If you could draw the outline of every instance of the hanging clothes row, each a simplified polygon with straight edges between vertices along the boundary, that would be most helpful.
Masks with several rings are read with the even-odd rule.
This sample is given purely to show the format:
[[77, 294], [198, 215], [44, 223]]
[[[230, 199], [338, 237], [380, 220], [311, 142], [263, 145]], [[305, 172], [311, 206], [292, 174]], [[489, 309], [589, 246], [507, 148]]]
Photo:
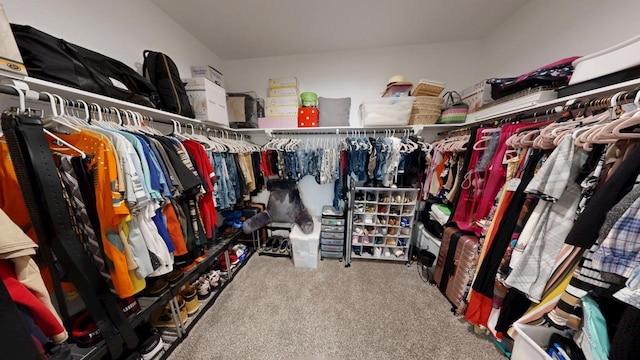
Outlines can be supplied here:
[[357, 181], [371, 187], [417, 187], [424, 163], [422, 153], [428, 148], [422, 140], [406, 131], [399, 137], [394, 136], [396, 131], [387, 131], [377, 138], [375, 131], [370, 138], [354, 130], [353, 134], [335, 135], [312, 139], [307, 139], [284, 137], [273, 137], [262, 147], [261, 168], [265, 175], [285, 179], [298, 180], [307, 175], [314, 177], [318, 184], [335, 183], [333, 206], [338, 208], [340, 200], [346, 199], [344, 191], [347, 187], [347, 177], [351, 176]]
[[[461, 309], [467, 321], [480, 328], [487, 328], [498, 340], [508, 333], [513, 336], [512, 324], [516, 322], [570, 328], [579, 333], [582, 327], [581, 305], [585, 296], [594, 299], [606, 321], [607, 345], [611, 339], [610, 359], [629, 359], [634, 350], [633, 339], [640, 335], [639, 326], [630, 326], [640, 313], [640, 288], [637, 283], [637, 275], [640, 271], [640, 232], [638, 228], [640, 149], [636, 130], [640, 124], [640, 93], [635, 99], [636, 108], [621, 115], [616, 100], [630, 93], [620, 93], [608, 99], [611, 105], [602, 111], [596, 109], [590, 115], [586, 109], [576, 116], [567, 111], [555, 122], [537, 121], [476, 128], [468, 135], [447, 138], [435, 143], [429, 154], [423, 197], [431, 201], [451, 204], [453, 208], [451, 219], [459, 229], [477, 235], [480, 241], [473, 277], [465, 294], [466, 309]], [[579, 342], [588, 351], [593, 351], [587, 344]]]
[[[121, 298], [138, 293], [145, 288], [145, 281], [174, 271], [174, 267], [187, 268], [204, 255], [203, 246], [215, 239], [216, 221], [216, 207], [222, 209], [243, 201], [261, 183], [253, 165], [251, 154], [260, 148], [243, 140], [195, 134], [193, 127], [190, 133], [175, 126], [172, 134], [166, 136], [143, 123], [140, 115], [131, 111], [114, 109], [106, 116], [96, 104], [95, 110], [87, 108], [84, 117], [77, 116], [54, 104], [55, 97], [49, 94], [53, 113], [42, 120], [48, 132], [52, 134], [48, 139], [63, 184], [69, 196], [69, 205], [79, 229], [79, 235], [106, 281]], [[4, 161], [2, 165], [3, 174], [1, 207], [5, 209], [14, 222], [24, 229], [29, 229], [29, 219], [24, 204], [16, 193], [17, 181], [10, 162]], [[8, 159], [8, 146], [2, 141], [0, 148], [4, 158]]]

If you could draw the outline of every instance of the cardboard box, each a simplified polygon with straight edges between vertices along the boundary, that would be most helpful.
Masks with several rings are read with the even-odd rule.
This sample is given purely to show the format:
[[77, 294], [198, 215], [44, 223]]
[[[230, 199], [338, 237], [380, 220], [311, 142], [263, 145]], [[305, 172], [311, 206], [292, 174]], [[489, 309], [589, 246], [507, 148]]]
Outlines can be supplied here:
[[296, 77], [282, 77], [284, 78], [279, 78], [269, 79], [269, 89], [282, 88], [298, 88], [298, 81]]
[[213, 82], [203, 77], [196, 78], [184, 79], [187, 83], [185, 87], [190, 102], [194, 110], [197, 119], [210, 122], [227, 127], [229, 126], [229, 121], [227, 107], [226, 91], [221, 87]]
[[17, 45], [3, 6], [0, 3], [0, 36], [2, 40], [0, 43], [0, 73], [16, 78], [16, 77], [21, 78], [27, 75], [27, 71]]
[[297, 96], [283, 96], [281, 97], [268, 97], [266, 102], [266, 106], [299, 106], [299, 97]]
[[298, 88], [294, 87], [289, 87], [285, 88], [281, 88], [269, 89], [268, 97], [272, 97], [293, 96], [294, 96], [298, 97], [299, 93], [299, 92]]
[[486, 80], [482, 80], [482, 81], [461, 91], [460, 96], [462, 97], [462, 101], [469, 105], [469, 113], [477, 112], [482, 106], [492, 102], [493, 100], [491, 97], [491, 85], [486, 83]]
[[318, 107], [300, 107], [298, 113], [298, 127], [318, 127]]
[[267, 106], [265, 113], [266, 117], [291, 117], [289, 116], [297, 117], [298, 111], [298, 106]]
[[290, 116], [286, 117], [276, 117], [262, 118], [258, 118], [258, 128], [268, 128], [272, 129], [283, 128], [296, 128], [298, 124], [298, 120], [297, 116]]
[[210, 66], [206, 65], [199, 66], [191, 66], [191, 74], [193, 78], [197, 78], [202, 77], [206, 78], [211, 81], [224, 88], [223, 74], [214, 68]]

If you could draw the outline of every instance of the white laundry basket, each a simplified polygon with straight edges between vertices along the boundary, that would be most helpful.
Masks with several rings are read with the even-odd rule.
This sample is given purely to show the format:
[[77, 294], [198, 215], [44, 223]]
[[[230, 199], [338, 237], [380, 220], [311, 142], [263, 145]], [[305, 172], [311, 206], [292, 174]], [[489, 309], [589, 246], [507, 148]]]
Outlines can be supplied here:
[[310, 268], [317, 269], [318, 263], [318, 256], [319, 242], [321, 226], [319, 221], [314, 218], [314, 230], [309, 234], [304, 234], [301, 230], [299, 226], [295, 225], [289, 236], [291, 242], [294, 264], [295, 267]]
[[516, 360], [554, 360], [546, 352], [543, 347], [547, 346], [551, 336], [555, 333], [566, 335], [566, 331], [558, 330], [559, 329], [515, 323], [514, 327], [518, 335], [515, 340], [512, 352], [511, 359]]

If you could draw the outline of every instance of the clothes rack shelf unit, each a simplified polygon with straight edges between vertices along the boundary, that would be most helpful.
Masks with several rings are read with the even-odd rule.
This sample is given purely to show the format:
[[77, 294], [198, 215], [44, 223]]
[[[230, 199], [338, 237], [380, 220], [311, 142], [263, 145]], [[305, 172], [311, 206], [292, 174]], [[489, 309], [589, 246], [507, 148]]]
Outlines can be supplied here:
[[412, 231], [415, 221], [415, 216], [419, 189], [407, 188], [354, 187], [350, 194], [348, 237], [346, 255], [346, 266], [350, 265], [352, 259], [368, 259], [409, 262]]

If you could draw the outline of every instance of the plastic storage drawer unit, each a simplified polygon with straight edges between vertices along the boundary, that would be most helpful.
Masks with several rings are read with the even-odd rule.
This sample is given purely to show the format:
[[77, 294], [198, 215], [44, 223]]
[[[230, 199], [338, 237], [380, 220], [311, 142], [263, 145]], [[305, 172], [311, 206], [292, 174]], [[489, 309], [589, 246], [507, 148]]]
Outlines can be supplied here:
[[321, 257], [322, 259], [327, 258], [338, 259], [342, 259], [343, 255], [343, 252], [335, 252], [321, 250]]
[[321, 246], [321, 250], [325, 251], [336, 252], [342, 252], [343, 250], [343, 246], [341, 245], [326, 245], [322, 244]]
[[344, 233], [344, 226], [338, 226], [322, 225], [322, 231], [325, 232], [331, 232]]
[[344, 240], [332, 239], [327, 239], [321, 238], [320, 243], [326, 245], [332, 245], [343, 246], [344, 244]]
[[325, 232], [321, 232], [321, 238], [332, 239], [338, 239], [342, 240], [344, 239], [344, 235], [343, 233]]
[[344, 226], [345, 222], [345, 220], [343, 219], [325, 218], [324, 218], [321, 220], [323, 225], [343, 226]]

